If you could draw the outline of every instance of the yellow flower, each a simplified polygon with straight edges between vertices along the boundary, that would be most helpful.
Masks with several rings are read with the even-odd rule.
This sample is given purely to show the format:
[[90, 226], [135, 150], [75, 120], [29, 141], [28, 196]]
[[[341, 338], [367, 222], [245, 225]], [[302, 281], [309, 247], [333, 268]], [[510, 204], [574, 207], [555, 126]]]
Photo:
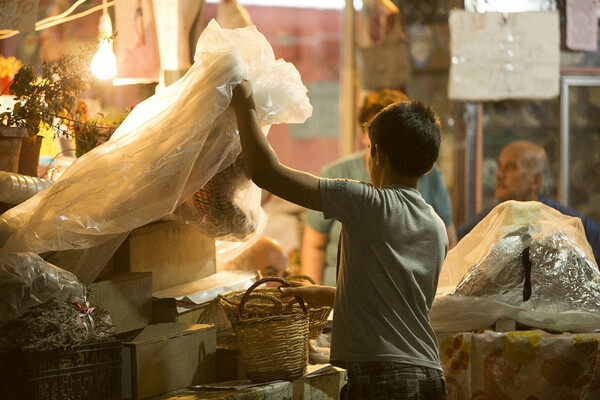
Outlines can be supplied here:
[[501, 344], [504, 350], [505, 356], [511, 363], [527, 365], [531, 359], [534, 358], [535, 354], [539, 349], [538, 343], [542, 340], [542, 336], [539, 332], [533, 331], [511, 331], [513, 332], [508, 332], [502, 337]]
[[590, 335], [586, 335], [580, 334], [582, 335], [576, 335], [572, 337], [571, 342], [574, 347], [582, 352], [590, 354], [595, 352], [598, 348], [598, 336]]
[[455, 336], [450, 336], [445, 339], [440, 346], [443, 364], [447, 367], [447, 371], [453, 373], [458, 373], [462, 370], [466, 370], [471, 362], [471, 346], [470, 342], [464, 341], [464, 335], [460, 334]]
[[12, 56], [7, 58], [0, 55], [0, 78], [8, 77], [11, 80], [13, 80], [15, 75], [21, 67], [22, 65], [21, 61]]

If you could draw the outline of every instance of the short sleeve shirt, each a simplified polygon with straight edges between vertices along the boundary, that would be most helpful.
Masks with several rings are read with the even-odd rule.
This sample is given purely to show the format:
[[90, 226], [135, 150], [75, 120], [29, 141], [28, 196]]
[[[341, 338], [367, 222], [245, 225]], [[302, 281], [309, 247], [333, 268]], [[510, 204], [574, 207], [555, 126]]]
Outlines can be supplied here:
[[384, 361], [406, 363], [440, 369], [437, 340], [429, 322], [429, 313], [436, 293], [438, 279], [443, 260], [447, 252], [448, 240], [443, 222], [417, 190], [398, 185], [380, 189], [370, 184], [340, 179], [320, 179], [320, 190], [325, 218], [335, 218], [342, 223], [340, 268], [334, 305], [335, 313], [333, 324], [331, 352], [331, 363], [343, 367], [345, 362]]
[[[341, 227], [340, 223], [332, 219], [325, 219], [322, 212], [307, 209], [306, 216], [306, 224], [318, 232], [329, 235], [326, 247], [326, 263], [323, 273], [322, 280], [323, 284], [334, 286], [336, 278], [335, 271], [337, 256], [338, 239], [340, 234]], [[424, 200], [433, 207], [436, 212], [442, 219], [447, 228], [452, 222], [452, 210], [447, 189], [440, 171], [434, 166], [431, 172], [420, 179], [418, 188]], [[369, 179], [368, 173], [365, 167], [365, 151], [361, 151], [352, 154], [324, 167], [320, 175], [325, 178], [345, 178], [367, 183]]]

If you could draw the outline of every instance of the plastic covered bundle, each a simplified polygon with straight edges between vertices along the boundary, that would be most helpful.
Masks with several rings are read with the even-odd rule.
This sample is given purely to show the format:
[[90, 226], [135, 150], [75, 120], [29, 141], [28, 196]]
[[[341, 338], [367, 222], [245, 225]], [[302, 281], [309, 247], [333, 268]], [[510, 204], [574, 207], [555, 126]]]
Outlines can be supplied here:
[[234, 163], [218, 173], [207, 182], [201, 189], [197, 191], [173, 212], [167, 218], [175, 221], [194, 225], [206, 235], [212, 238], [224, 240], [242, 241], [257, 232], [259, 216], [254, 214], [257, 208], [243, 203], [248, 200], [252, 201], [257, 197], [248, 194], [256, 187], [247, 176], [242, 155], [240, 154]]
[[[53, 186], [3, 214], [0, 220], [0, 239], [5, 243], [0, 253], [31, 251], [37, 253], [77, 249], [93, 249], [94, 254], [111, 255], [111, 251], [96, 250], [105, 247], [114, 250], [131, 230], [166, 216], [207, 183], [211, 178], [231, 165], [240, 153], [235, 116], [229, 105], [234, 87], [245, 78], [252, 83], [258, 117], [265, 134], [272, 123], [301, 123], [313, 112], [299, 74], [292, 64], [274, 58], [272, 49], [265, 38], [253, 27], [234, 30], [223, 30], [212, 20], [199, 38], [194, 63], [184, 77], [135, 107], [109, 140], [76, 160]], [[73, 272], [85, 283], [91, 282], [106, 262], [107, 258], [82, 256], [60, 266]], [[236, 192], [237, 205], [243, 209], [251, 224], [260, 214], [260, 191], [249, 184], [245, 192]]]
[[62, 302], [76, 302], [85, 303], [86, 287], [78, 281], [74, 274], [59, 268], [45, 261], [37, 255], [32, 253], [15, 253], [6, 255], [0, 258], [0, 324], [17, 318], [31, 308], [45, 303], [52, 299]]
[[442, 331], [458, 331], [485, 328], [492, 325], [500, 318], [511, 318], [524, 325], [553, 330], [595, 331], [600, 328], [600, 275], [580, 220], [564, 215], [549, 207], [537, 202], [521, 202], [509, 201], [499, 205], [452, 250], [448, 254], [443, 266], [438, 293], [430, 315], [433, 328]]

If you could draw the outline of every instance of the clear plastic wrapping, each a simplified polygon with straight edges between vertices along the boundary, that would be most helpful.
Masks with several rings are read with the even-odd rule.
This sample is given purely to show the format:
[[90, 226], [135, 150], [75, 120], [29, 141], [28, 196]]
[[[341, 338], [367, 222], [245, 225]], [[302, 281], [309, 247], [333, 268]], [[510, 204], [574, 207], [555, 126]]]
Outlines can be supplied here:
[[[252, 83], [259, 120], [266, 134], [270, 125], [276, 123], [300, 123], [310, 116], [312, 110], [299, 74], [292, 64], [274, 58], [273, 52], [265, 37], [252, 27], [235, 30], [222, 30], [215, 21], [211, 21], [199, 39], [193, 64], [184, 77], [135, 107], [109, 140], [76, 160], [51, 187], [3, 214], [0, 220], [0, 254], [28, 251], [38, 253], [112, 246], [133, 229], [164, 217], [173, 211], [207, 183], [212, 177], [232, 164], [240, 153], [235, 116], [229, 106], [233, 88], [244, 78]], [[237, 205], [246, 213], [249, 224], [259, 225], [251, 219], [260, 217], [260, 192], [248, 185], [248, 189], [235, 191]], [[74, 272], [85, 284], [95, 277], [107, 260], [98, 257], [84, 264], [77, 261], [59, 266]], [[110, 252], [95, 251], [100, 255]]]
[[[511, 318], [525, 325], [553, 330], [593, 331], [600, 328], [600, 275], [580, 220], [564, 215], [549, 207], [537, 202], [520, 202], [510, 201], [499, 205], [450, 252], [443, 265], [439, 293], [434, 304], [431, 317], [434, 328], [456, 331], [488, 327], [501, 317]], [[460, 273], [466, 269], [466, 273], [457, 281]]]
[[72, 273], [59, 268], [45, 261], [37, 255], [32, 253], [14, 253], [0, 257], [0, 324], [17, 318], [31, 308], [45, 303], [52, 299], [62, 302], [85, 302], [86, 289]]
[[596, 267], [589, 257], [560, 229], [552, 232], [541, 231], [537, 225], [530, 228], [522, 228], [500, 239], [480, 261], [474, 265], [457, 286], [451, 295], [460, 296], [485, 297], [516, 306], [523, 306], [533, 311], [552, 312], [575, 311], [600, 312], [600, 276]]

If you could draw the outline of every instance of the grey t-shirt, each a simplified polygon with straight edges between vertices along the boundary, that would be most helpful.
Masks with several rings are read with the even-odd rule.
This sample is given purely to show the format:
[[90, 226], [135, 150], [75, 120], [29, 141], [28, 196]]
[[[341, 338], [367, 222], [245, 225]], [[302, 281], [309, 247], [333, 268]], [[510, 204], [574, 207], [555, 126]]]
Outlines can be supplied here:
[[372, 185], [350, 180], [334, 179], [321, 179], [320, 184], [323, 212], [326, 218], [334, 218], [342, 222], [340, 266], [335, 299], [330, 363], [343, 367], [348, 362], [383, 361], [405, 363], [439, 369], [438, 344], [429, 322], [429, 313], [435, 296], [440, 270], [448, 248], [448, 241], [444, 224], [433, 208], [425, 202], [418, 191], [401, 185], [395, 185], [381, 189]]
[[[306, 224], [318, 232], [327, 234], [326, 255], [325, 265], [322, 274], [322, 282], [326, 285], [335, 286], [336, 278], [335, 274], [336, 266], [338, 242], [341, 226], [339, 222], [329, 219], [324, 219], [323, 213], [309, 209], [306, 213]], [[419, 179], [418, 189], [425, 201], [433, 207], [436, 212], [442, 219], [446, 227], [452, 224], [452, 211], [447, 189], [440, 171], [434, 164], [433, 170]], [[320, 176], [324, 178], [344, 178], [369, 183], [369, 176], [365, 166], [365, 150], [352, 154], [325, 166], [322, 171]]]

